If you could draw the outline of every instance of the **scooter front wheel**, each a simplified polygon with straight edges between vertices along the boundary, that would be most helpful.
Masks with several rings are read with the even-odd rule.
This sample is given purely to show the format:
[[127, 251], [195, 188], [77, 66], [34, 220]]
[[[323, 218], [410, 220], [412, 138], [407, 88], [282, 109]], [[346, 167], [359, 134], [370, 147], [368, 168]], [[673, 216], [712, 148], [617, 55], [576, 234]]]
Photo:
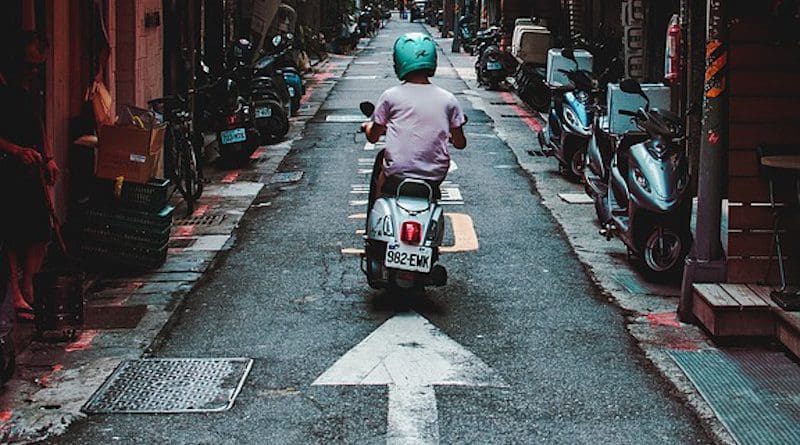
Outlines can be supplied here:
[[640, 251], [641, 262], [644, 267], [644, 273], [648, 281], [664, 281], [679, 275], [683, 268], [685, 258], [688, 253], [691, 243], [691, 236], [688, 232], [684, 233], [674, 227], [659, 225], [654, 225], [649, 230], [643, 241]]

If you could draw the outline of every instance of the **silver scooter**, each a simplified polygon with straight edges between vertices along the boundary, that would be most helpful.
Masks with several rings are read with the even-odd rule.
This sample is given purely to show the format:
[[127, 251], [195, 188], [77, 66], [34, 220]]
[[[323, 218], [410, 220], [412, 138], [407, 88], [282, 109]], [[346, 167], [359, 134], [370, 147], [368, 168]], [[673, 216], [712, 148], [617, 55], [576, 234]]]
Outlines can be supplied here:
[[[389, 195], [377, 197], [368, 210], [365, 239], [365, 252], [361, 257], [361, 268], [367, 277], [368, 283], [373, 289], [421, 289], [428, 285], [443, 286], [447, 284], [447, 273], [445, 268], [439, 264], [439, 249], [442, 243], [445, 225], [443, 208], [437, 202], [438, 191], [428, 182], [415, 179], [401, 179], [398, 184], [388, 180], [382, 191]], [[374, 105], [364, 101], [361, 105], [361, 112], [370, 117], [374, 110]], [[373, 187], [376, 173], [383, 160], [383, 150], [377, 156], [373, 173]], [[375, 196], [372, 189], [369, 196]]]
[[[608, 186], [593, 189], [597, 213], [604, 228], [599, 232], [609, 240], [616, 235], [627, 245], [629, 254], [637, 255], [641, 260], [642, 271], [646, 278], [653, 281], [659, 281], [676, 276], [683, 269], [684, 259], [692, 243], [690, 225], [692, 202], [688, 187], [689, 182], [687, 161], [680, 143], [684, 137], [681, 118], [668, 110], [651, 109], [649, 100], [636, 80], [627, 79], [621, 82], [620, 89], [627, 93], [642, 96], [645, 100], [645, 107], [636, 111], [620, 110], [620, 114], [632, 117], [638, 127], [646, 136], [641, 138], [631, 134], [620, 143], [603, 163], [607, 165]], [[596, 184], [587, 177], [587, 189]], [[590, 160], [590, 169], [597, 169], [598, 165], [592, 165]], [[590, 156], [600, 154], [590, 151]]]

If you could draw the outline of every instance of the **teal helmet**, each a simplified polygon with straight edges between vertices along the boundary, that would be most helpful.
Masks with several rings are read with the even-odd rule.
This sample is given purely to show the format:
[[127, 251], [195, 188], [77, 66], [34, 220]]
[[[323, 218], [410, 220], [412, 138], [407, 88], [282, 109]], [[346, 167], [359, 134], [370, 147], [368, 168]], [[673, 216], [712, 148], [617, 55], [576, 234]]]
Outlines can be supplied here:
[[426, 70], [429, 77], [434, 76], [437, 66], [437, 49], [435, 44], [430, 36], [420, 33], [408, 33], [399, 37], [395, 42], [393, 52], [395, 74], [401, 81], [410, 73], [415, 71]]

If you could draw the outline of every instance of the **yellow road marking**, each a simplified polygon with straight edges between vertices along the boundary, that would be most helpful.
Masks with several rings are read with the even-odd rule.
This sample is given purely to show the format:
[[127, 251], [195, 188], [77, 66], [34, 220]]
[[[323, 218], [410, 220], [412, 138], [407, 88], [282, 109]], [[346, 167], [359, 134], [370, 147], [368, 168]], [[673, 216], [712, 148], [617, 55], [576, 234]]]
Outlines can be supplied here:
[[453, 227], [454, 237], [454, 246], [443, 246], [439, 249], [441, 253], [455, 253], [460, 252], [475, 251], [479, 249], [479, 244], [477, 235], [475, 231], [472, 219], [469, 215], [456, 213], [448, 213], [444, 215], [450, 219]]
[[[446, 213], [445, 216], [449, 218], [453, 227], [455, 244], [451, 246], [443, 246], [439, 249], [441, 253], [457, 253], [462, 252], [475, 251], [479, 249], [479, 243], [472, 219], [469, 215], [457, 213]], [[359, 255], [364, 253], [364, 249], [352, 248], [341, 249], [341, 253], [347, 255]], [[365, 219], [367, 214], [357, 214], [347, 217], [350, 219]], [[358, 230], [356, 234], [363, 234], [365, 230]]]

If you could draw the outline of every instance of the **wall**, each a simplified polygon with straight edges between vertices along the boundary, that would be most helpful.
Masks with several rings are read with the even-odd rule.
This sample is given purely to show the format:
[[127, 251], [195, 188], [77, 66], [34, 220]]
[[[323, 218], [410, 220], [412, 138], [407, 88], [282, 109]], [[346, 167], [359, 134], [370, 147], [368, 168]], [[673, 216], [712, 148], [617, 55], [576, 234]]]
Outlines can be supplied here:
[[[163, 96], [163, 15], [161, 0], [115, 0], [116, 16], [116, 63], [114, 75], [116, 79], [116, 98], [118, 111], [123, 104], [131, 104], [141, 107], [146, 106], [147, 100]], [[145, 17], [146, 13], [157, 13], [162, 21], [158, 27], [145, 28]]]
[[[730, 141], [728, 167], [728, 195], [731, 202], [728, 239], [728, 281], [733, 282], [758, 282], [765, 277], [769, 257], [773, 257], [772, 270], [772, 283], [776, 278], [775, 250], [771, 247], [772, 213], [768, 205], [768, 182], [760, 177], [756, 147], [761, 144], [792, 144], [800, 155], [800, 115], [797, 110], [800, 99], [800, 46], [776, 44], [779, 37], [775, 32], [775, 25], [768, 16], [759, 16], [750, 2], [740, 2], [742, 15], [731, 28], [731, 43], [729, 56], [730, 80]], [[790, 222], [784, 237], [784, 254], [789, 262], [788, 277], [800, 278], [800, 229]], [[794, 188], [792, 183], [778, 183], [778, 200], [788, 199]]]

